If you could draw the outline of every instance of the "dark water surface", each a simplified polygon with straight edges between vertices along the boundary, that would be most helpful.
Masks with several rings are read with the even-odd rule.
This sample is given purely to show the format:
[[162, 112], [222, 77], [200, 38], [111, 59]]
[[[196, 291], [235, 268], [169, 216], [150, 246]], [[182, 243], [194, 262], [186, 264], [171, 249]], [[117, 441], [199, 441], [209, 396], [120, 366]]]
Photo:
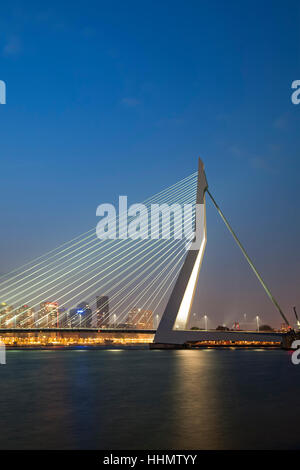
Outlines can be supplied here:
[[132, 350], [66, 351], [18, 351], [7, 352], [7, 365], [0, 367], [0, 449], [181, 449], [300, 448], [300, 366], [291, 365], [290, 353], [280, 350], [207, 350], [165, 351]]

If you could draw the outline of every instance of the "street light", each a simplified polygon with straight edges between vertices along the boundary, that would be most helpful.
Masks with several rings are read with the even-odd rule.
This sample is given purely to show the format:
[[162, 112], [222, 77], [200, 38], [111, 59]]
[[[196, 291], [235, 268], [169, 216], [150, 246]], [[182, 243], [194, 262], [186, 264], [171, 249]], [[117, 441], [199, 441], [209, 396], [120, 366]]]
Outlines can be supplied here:
[[205, 325], [205, 330], [209, 329], [208, 328], [207, 326], [207, 322], [208, 318], [207, 315], [204, 315]]
[[257, 326], [257, 330], [259, 333], [259, 317], [257, 314], [256, 318]]
[[160, 315], [156, 314], [156, 328], [158, 328], [159, 322], [159, 316]]

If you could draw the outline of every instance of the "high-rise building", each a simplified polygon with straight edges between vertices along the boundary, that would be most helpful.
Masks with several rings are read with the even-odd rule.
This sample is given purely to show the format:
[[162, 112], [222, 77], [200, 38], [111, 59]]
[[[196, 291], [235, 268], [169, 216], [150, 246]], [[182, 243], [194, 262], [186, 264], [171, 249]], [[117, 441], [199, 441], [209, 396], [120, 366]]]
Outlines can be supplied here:
[[39, 316], [37, 326], [41, 328], [54, 328], [59, 327], [59, 312], [58, 303], [56, 302], [52, 302], [46, 301], [48, 302], [42, 302], [40, 305]]
[[97, 327], [108, 327], [109, 325], [109, 297], [107, 296], [97, 296], [96, 301], [96, 309]]
[[21, 328], [33, 328], [35, 325], [35, 313], [34, 308], [31, 308], [27, 305], [23, 305], [16, 310], [16, 320], [15, 318], [16, 327]]
[[129, 312], [128, 317], [127, 326], [128, 328], [139, 329], [153, 329], [153, 313], [151, 310], [147, 310], [135, 307]]
[[15, 314], [13, 306], [11, 306], [4, 302], [3, 302], [1, 303], [0, 304], [0, 327], [3, 328], [14, 328], [16, 327], [16, 323]]
[[77, 305], [76, 313], [77, 315], [77, 321], [78, 327], [83, 328], [87, 328], [91, 327], [92, 319], [92, 311], [88, 303], [86, 302], [82, 302]]
[[90, 328], [92, 325], [92, 310], [87, 302], [81, 302], [76, 306], [78, 307], [70, 309], [69, 314], [69, 323], [72, 328]]

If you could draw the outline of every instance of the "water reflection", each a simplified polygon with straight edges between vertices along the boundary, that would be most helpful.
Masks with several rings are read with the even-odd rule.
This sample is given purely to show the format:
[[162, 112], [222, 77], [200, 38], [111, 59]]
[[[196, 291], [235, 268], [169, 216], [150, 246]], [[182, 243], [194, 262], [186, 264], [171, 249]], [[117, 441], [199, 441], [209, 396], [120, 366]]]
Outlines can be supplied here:
[[176, 419], [178, 430], [173, 446], [175, 448], [182, 446], [182, 436], [186, 435], [185, 444], [186, 448], [190, 449], [197, 448], [201, 441], [201, 447], [206, 449], [213, 448], [222, 448], [223, 418], [222, 398], [220, 394], [218, 379], [218, 366], [217, 359], [212, 350], [177, 351], [176, 356], [176, 366], [177, 370], [174, 384], [177, 391], [173, 414], [176, 414]]
[[152, 449], [295, 448], [299, 448], [298, 417], [300, 413], [300, 402], [297, 394], [300, 384], [299, 367], [292, 366], [289, 354], [283, 351], [247, 350], [212, 350], [163, 351], [131, 350], [118, 351], [114, 350], [90, 351], [80, 354], [76, 351], [30, 351], [18, 352], [8, 351], [6, 366], [0, 367], [0, 411], [1, 423], [0, 448], [87, 449]]

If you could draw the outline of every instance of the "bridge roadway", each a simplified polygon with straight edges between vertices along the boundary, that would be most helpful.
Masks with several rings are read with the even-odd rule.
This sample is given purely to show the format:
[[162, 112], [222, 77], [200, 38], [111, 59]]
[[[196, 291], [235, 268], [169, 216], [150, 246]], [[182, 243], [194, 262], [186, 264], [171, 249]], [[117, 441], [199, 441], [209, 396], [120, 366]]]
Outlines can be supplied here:
[[83, 332], [100, 333], [134, 333], [155, 334], [156, 330], [154, 329], [138, 329], [104, 328], [61, 328], [58, 327], [54, 328], [0, 328], [0, 333], [18, 333], [22, 332], [27, 333], [33, 332], [31, 333], [56, 332], [68, 332], [72, 333], [72, 332], [76, 333], [80, 332], [85, 333]]

